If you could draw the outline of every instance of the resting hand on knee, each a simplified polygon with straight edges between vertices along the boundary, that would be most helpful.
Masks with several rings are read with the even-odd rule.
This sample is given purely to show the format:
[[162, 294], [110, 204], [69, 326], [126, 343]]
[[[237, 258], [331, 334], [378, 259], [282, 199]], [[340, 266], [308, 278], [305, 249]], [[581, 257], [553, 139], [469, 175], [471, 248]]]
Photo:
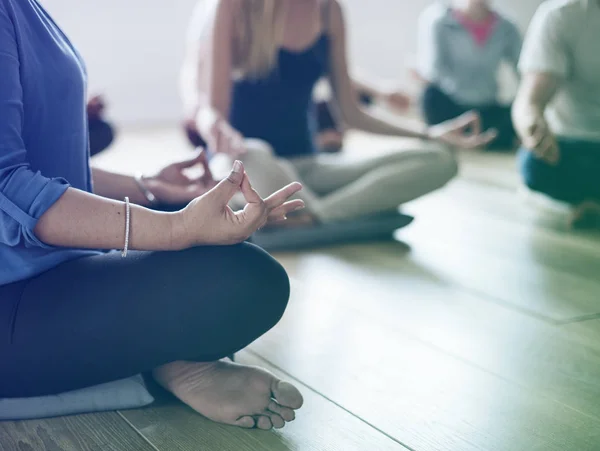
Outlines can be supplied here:
[[213, 152], [224, 153], [234, 158], [239, 158], [246, 153], [246, 148], [244, 144], [244, 138], [229, 122], [219, 115], [211, 111], [203, 111], [198, 117], [198, 122], [202, 137], [205, 139], [209, 147]]
[[428, 133], [430, 137], [435, 140], [454, 147], [469, 149], [484, 147], [495, 139], [497, 135], [497, 131], [493, 128], [481, 133], [481, 119], [478, 113], [472, 111], [464, 114], [454, 119], [430, 127]]
[[546, 122], [543, 118], [539, 117], [525, 127], [524, 126], [523, 144], [526, 148], [531, 150], [535, 156], [549, 164], [554, 165], [558, 163], [560, 156], [560, 151], [556, 139], [552, 134]]
[[[301, 184], [296, 182], [288, 185], [264, 199], [259, 196], [252, 186], [241, 162], [236, 161], [230, 175], [207, 193], [191, 202], [186, 208], [175, 214], [172, 228], [174, 246], [181, 249], [199, 245], [223, 245], [239, 243], [245, 240], [268, 222], [277, 222], [285, 220], [288, 213], [303, 208], [305, 204], [300, 200], [287, 200], [302, 188]], [[228, 205], [231, 199], [240, 190], [247, 203], [243, 210], [235, 212]]]

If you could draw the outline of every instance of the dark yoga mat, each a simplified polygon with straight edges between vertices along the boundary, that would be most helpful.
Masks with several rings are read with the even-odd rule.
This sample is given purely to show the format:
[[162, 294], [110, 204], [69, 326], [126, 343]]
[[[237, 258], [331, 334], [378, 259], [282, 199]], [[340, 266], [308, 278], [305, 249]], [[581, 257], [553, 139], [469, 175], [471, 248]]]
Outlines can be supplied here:
[[350, 243], [374, 241], [384, 238], [392, 238], [394, 231], [410, 224], [415, 219], [411, 216], [400, 213], [392, 213], [383, 215], [325, 224], [308, 227], [284, 228], [259, 231], [254, 234], [249, 241], [269, 251], [278, 251], [295, 250], [336, 245]]

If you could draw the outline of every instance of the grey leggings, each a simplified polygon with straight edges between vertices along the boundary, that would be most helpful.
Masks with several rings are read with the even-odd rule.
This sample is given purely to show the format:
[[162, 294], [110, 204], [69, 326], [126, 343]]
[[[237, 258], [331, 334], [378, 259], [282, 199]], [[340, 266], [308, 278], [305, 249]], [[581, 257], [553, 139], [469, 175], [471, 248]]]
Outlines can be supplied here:
[[0, 398], [27, 397], [54, 394], [99, 384], [150, 371], [158, 366], [175, 361], [213, 361], [229, 355], [245, 347], [276, 324], [285, 310], [289, 295], [289, 280], [283, 268], [265, 252], [250, 244], [220, 247], [200, 247], [178, 252], [131, 252], [125, 260], [116, 252], [67, 262], [29, 280], [0, 286]]
[[457, 162], [450, 150], [431, 142], [419, 142], [412, 148], [353, 159], [341, 154], [324, 154], [287, 160], [276, 157], [268, 143], [256, 140], [247, 140], [247, 154], [242, 158], [247, 171], [258, 193], [265, 196], [293, 181], [300, 181], [305, 185], [298, 197], [304, 200], [308, 210], [322, 222], [345, 220], [395, 210], [398, 206], [442, 187], [457, 174]]

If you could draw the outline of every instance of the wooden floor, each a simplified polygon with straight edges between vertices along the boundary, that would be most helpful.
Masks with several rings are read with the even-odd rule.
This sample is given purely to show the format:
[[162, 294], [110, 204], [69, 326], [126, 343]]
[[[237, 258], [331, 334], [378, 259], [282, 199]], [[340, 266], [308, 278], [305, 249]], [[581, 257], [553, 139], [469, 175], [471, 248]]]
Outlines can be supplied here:
[[[347, 451], [358, 450], [475, 451], [600, 451], [600, 236], [568, 231], [565, 207], [541, 203], [519, 192], [513, 156], [463, 153], [461, 176], [444, 190], [406, 206], [417, 218], [413, 225], [398, 233], [398, 242], [346, 246], [278, 256], [293, 278], [293, 294], [288, 311], [278, 326], [239, 355], [239, 361], [263, 366], [301, 386], [307, 402], [294, 423], [279, 432], [246, 431], [213, 424], [166, 396], [148, 409], [18, 423], [0, 423], [0, 450], [78, 450], [245, 451], [306, 450]], [[149, 170], [184, 151], [179, 133], [157, 129], [148, 135], [133, 132], [122, 135], [118, 148], [97, 160], [99, 165], [124, 171]], [[364, 151], [393, 146], [393, 141], [358, 135], [351, 139], [351, 148]]]

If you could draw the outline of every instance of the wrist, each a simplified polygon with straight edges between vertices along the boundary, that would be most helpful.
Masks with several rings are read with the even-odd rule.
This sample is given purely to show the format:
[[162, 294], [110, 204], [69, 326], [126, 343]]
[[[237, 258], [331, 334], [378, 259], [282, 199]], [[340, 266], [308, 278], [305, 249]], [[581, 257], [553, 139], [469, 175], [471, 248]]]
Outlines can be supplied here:
[[213, 108], [205, 107], [198, 110], [196, 118], [196, 123], [197, 129], [202, 136], [209, 136], [219, 120], [222, 118]]
[[184, 223], [182, 211], [176, 211], [178, 212], [166, 213], [166, 216], [168, 227], [167, 226], [169, 241], [169, 250], [178, 251], [191, 247], [191, 244], [185, 238], [187, 235]]
[[152, 206], [157, 204], [158, 200], [152, 189], [151, 184], [152, 178], [146, 177], [141, 174], [137, 174], [134, 176], [134, 180], [139, 191], [142, 195], [144, 199], [143, 205], [148, 206]]

